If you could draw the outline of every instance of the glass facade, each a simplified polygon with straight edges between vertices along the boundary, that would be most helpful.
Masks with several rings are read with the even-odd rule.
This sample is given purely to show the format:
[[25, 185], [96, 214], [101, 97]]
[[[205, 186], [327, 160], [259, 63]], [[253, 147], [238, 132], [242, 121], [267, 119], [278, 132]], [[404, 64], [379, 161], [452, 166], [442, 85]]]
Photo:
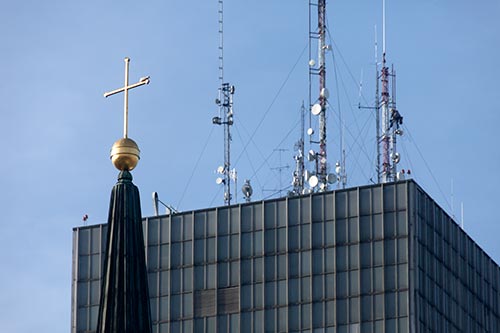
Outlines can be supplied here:
[[[499, 269], [413, 181], [378, 185], [196, 211], [144, 219], [144, 227], [153, 327], [154, 332], [371, 332], [480, 331], [498, 331], [498, 303]], [[106, 225], [74, 228], [72, 333], [93, 332], [96, 326], [99, 299], [102, 256], [106, 235]]]

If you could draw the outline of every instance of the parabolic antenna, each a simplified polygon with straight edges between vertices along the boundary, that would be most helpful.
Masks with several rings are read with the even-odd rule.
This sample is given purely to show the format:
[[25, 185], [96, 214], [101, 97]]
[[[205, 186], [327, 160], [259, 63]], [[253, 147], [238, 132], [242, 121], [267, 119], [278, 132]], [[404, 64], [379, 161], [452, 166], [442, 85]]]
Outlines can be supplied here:
[[322, 109], [321, 105], [316, 103], [316, 104], [313, 105], [311, 109], [311, 113], [316, 116], [320, 114]]
[[216, 184], [220, 185], [221, 184], [223, 183], [223, 179], [220, 177], [219, 176], [216, 180]]
[[217, 173], [222, 174], [224, 173], [224, 167], [223, 166], [219, 166], [217, 169]]
[[330, 184], [334, 184], [337, 180], [337, 176], [335, 174], [329, 173], [327, 176], [327, 182]]
[[330, 98], [329, 97], [329, 90], [326, 88], [322, 88], [320, 94], [320, 96], [326, 99]]
[[341, 170], [341, 167], [339, 163], [338, 162], [336, 163], [335, 172], [338, 174], [340, 174]]
[[396, 152], [397, 153], [391, 154], [391, 155], [393, 162], [397, 164], [398, 163], [400, 162], [400, 154]]
[[309, 150], [307, 158], [310, 161], [314, 161], [316, 158], [316, 152], [315, 154], [314, 150]]
[[316, 63], [314, 59], [311, 59], [309, 62], [309, 66], [312, 67], [314, 67]]
[[308, 183], [311, 188], [313, 188], [317, 186], [319, 181], [317, 176], [313, 175], [309, 178]]
[[314, 134], [314, 130], [312, 128], [308, 128], [307, 133], [309, 136], [313, 135]]

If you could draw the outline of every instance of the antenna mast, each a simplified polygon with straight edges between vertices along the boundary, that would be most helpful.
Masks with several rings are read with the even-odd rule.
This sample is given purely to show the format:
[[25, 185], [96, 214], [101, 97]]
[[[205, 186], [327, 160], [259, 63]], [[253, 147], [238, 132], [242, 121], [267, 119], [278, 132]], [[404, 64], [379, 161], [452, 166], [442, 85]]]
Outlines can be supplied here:
[[305, 109], [304, 102], [302, 102], [301, 111], [301, 135], [299, 140], [295, 144], [295, 149], [297, 153], [294, 157], [296, 163], [296, 167], [293, 176], [293, 182], [292, 180], [293, 189], [291, 193], [293, 195], [299, 195], [303, 193], [304, 189], [304, 141], [305, 119]]
[[[382, 132], [380, 137], [380, 141], [382, 145], [382, 169], [378, 176], [379, 180], [383, 182], [389, 182], [399, 180], [399, 175], [397, 171], [397, 165], [400, 160], [400, 155], [396, 149], [396, 136], [404, 134], [400, 127], [402, 124], [403, 118], [396, 109], [396, 102], [395, 98], [396, 88], [396, 75], [393, 66], [390, 72], [386, 62], [385, 9], [385, 0], [383, 0], [383, 42], [382, 65], [380, 79], [382, 85], [381, 100], [382, 124]], [[392, 87], [392, 99], [389, 92], [389, 86]], [[389, 85], [389, 77], [391, 77], [391, 84]]]
[[220, 85], [218, 98], [216, 99], [216, 103], [219, 107], [219, 116], [213, 117], [212, 119], [212, 123], [218, 125], [223, 125], [224, 129], [224, 165], [217, 168], [217, 171], [222, 177], [217, 178], [216, 183], [219, 184], [224, 184], [224, 203], [230, 206], [232, 197], [231, 190], [231, 181], [236, 182], [236, 173], [235, 169], [231, 169], [230, 156], [230, 146], [232, 139], [230, 131], [231, 127], [233, 124], [233, 98], [235, 87], [224, 81], [224, 50], [223, 27], [223, 0], [218, 0], [218, 13], [219, 17], [218, 21], [219, 25], [219, 77]]
[[[319, 141], [314, 141], [310, 137], [310, 143], [319, 144], [319, 152], [309, 151], [307, 160], [315, 162], [315, 174], [308, 177], [308, 182], [312, 190], [316, 190], [317, 186], [319, 191], [324, 191], [328, 189], [328, 185], [334, 183], [337, 179], [337, 175], [327, 173], [327, 150], [326, 127], [326, 114], [327, 100], [329, 97], [329, 93], [326, 87], [326, 67], [325, 54], [331, 47], [325, 43], [326, 33], [326, 0], [317, 0], [317, 3], [309, 2], [309, 50], [310, 58], [312, 55], [312, 44], [314, 40], [318, 40], [318, 63], [313, 58], [309, 62], [309, 102], [311, 113], [319, 118]], [[312, 104], [312, 76], [316, 74], [319, 78], [319, 98]], [[312, 7], [317, 6], [317, 28], [313, 30], [313, 22], [315, 22], [312, 16], [313, 12]], [[315, 133], [310, 127], [307, 134], [311, 136]]]

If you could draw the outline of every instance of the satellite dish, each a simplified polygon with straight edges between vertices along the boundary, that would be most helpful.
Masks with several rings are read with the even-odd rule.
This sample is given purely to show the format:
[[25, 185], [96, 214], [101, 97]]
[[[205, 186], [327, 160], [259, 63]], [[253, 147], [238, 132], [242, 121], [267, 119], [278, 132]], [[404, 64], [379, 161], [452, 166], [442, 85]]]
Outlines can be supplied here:
[[248, 180], [245, 180], [245, 184], [242, 187], [242, 191], [247, 201], [249, 201], [250, 198], [253, 192], [252, 186], [250, 184], [250, 180], [246, 179]]
[[309, 136], [313, 135], [314, 134], [314, 130], [312, 128], [308, 128], [307, 133]]
[[316, 104], [313, 105], [311, 109], [311, 113], [316, 116], [320, 114], [322, 109], [321, 105], [316, 103]]
[[329, 92], [327, 88], [322, 88], [320, 94], [320, 96], [326, 99], [330, 98], [329, 97]]
[[405, 175], [404, 171], [401, 171], [397, 173], [396, 176], [398, 181], [402, 181], [405, 180]]
[[314, 175], [313, 175], [309, 178], [308, 183], [311, 188], [317, 187], [316, 186], [318, 185], [319, 181], [318, 177]]
[[400, 154], [396, 152], [396, 153], [391, 154], [391, 157], [394, 163], [397, 164], [400, 162]]
[[312, 67], [314, 67], [316, 63], [314, 59], [311, 59], [309, 62], [309, 66]]
[[223, 166], [219, 166], [217, 169], [217, 173], [222, 174], [224, 173], [224, 167]]
[[396, 131], [395, 129], [395, 134], [402, 136], [404, 133], [402, 129], [397, 129]]
[[336, 162], [335, 172], [338, 174], [342, 173], [341, 172], [341, 167], [339, 162]]
[[219, 176], [216, 180], [216, 184], [220, 185], [221, 184], [225, 181], [220, 177]]
[[309, 150], [307, 158], [310, 161], [314, 161], [316, 158], [316, 154], [313, 150]]
[[334, 184], [337, 180], [337, 176], [334, 174], [331, 173], [327, 175], [327, 182], [330, 184]]

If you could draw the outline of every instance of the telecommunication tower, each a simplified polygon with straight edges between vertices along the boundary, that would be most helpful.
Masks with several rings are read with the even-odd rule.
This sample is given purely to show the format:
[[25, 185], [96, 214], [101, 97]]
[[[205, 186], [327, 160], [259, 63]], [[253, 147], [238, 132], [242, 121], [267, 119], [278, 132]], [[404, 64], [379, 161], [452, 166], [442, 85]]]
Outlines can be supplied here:
[[[305, 177], [310, 187], [307, 191], [324, 191], [328, 189], [329, 184], [335, 183], [338, 179], [338, 175], [328, 173], [327, 154], [326, 123], [326, 112], [329, 95], [328, 89], [326, 87], [326, 62], [325, 56], [326, 52], [332, 48], [326, 44], [326, 0], [317, 0], [317, 2], [311, 1], [309, 4], [309, 55], [310, 59], [309, 64], [309, 103], [311, 114], [318, 117], [319, 136], [319, 140], [313, 140], [314, 130], [310, 127], [307, 132], [310, 137], [310, 144], [319, 144], [319, 151], [309, 150], [307, 157], [310, 162], [314, 162], [315, 166], [314, 174], [310, 175], [307, 171]], [[317, 76], [319, 82], [317, 87], [318, 97], [313, 99], [313, 78]], [[318, 45], [317, 50], [317, 63], [313, 56], [313, 44], [317, 41]], [[317, 9], [317, 18], [315, 15], [315, 9]], [[316, 27], [313, 26], [317, 23]], [[311, 121], [311, 115], [309, 119]]]
[[396, 108], [396, 73], [393, 65], [390, 71], [386, 61], [385, 14], [385, 0], [383, 0], [383, 39], [382, 66], [379, 78], [381, 85], [380, 109], [382, 114], [382, 132], [380, 135], [380, 143], [382, 146], [382, 163], [378, 177], [379, 181], [385, 183], [399, 180], [402, 174], [397, 172], [397, 165], [400, 161], [401, 157], [396, 148], [397, 136], [404, 134], [400, 127], [404, 119]]
[[223, 0], [218, 0], [219, 46], [219, 76], [220, 86], [218, 90], [218, 97], [215, 101], [219, 108], [219, 115], [212, 118], [212, 123], [216, 125], [221, 125], [224, 129], [224, 165], [217, 168], [217, 173], [221, 176], [216, 179], [216, 184], [224, 184], [224, 203], [230, 205], [232, 200], [231, 185], [231, 181], [236, 182], [237, 177], [235, 169], [231, 169], [230, 154], [231, 143], [232, 139], [231, 134], [231, 127], [233, 124], [233, 98], [235, 87], [224, 81], [224, 50], [223, 27]]
[[289, 195], [298, 195], [303, 194], [304, 188], [304, 170], [305, 172], [304, 163], [304, 151], [305, 147], [304, 142], [305, 120], [305, 109], [304, 102], [302, 102], [301, 111], [301, 134], [300, 139], [296, 142], [294, 147], [297, 155], [294, 155], [295, 164], [295, 171], [294, 169], [292, 184], [293, 188]]

